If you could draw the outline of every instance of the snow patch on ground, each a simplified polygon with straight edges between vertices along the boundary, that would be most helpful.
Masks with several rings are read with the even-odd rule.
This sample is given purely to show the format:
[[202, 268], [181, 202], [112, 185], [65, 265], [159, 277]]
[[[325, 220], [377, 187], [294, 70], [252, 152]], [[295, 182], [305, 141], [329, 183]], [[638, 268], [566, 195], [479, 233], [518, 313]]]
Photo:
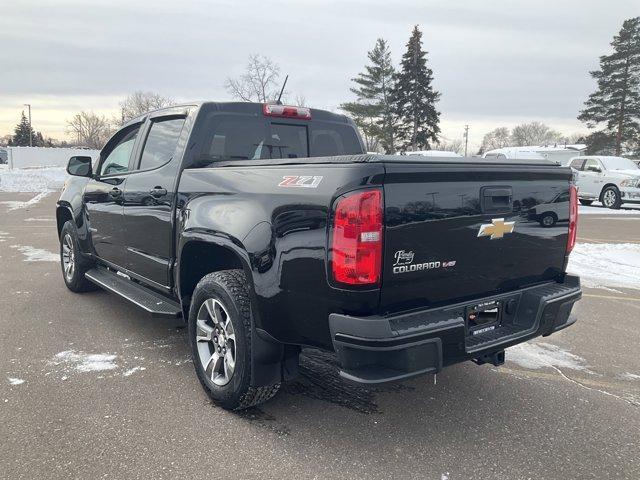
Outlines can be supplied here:
[[117, 369], [116, 359], [116, 355], [108, 354], [89, 354], [72, 350], [58, 352], [50, 362], [48, 363], [53, 366], [62, 366], [64, 374], [74, 370], [80, 372], [97, 372]]
[[23, 220], [26, 222], [52, 222], [55, 220], [52, 218], [27, 218]]
[[539, 369], [547, 367], [565, 368], [583, 371], [591, 373], [586, 366], [586, 361], [581, 357], [552, 344], [540, 342], [536, 343], [524, 343], [516, 345], [507, 349], [506, 359], [517, 364], [522, 367], [528, 369]]
[[631, 373], [629, 372], [625, 372], [621, 374], [620, 373], [620, 377], [627, 380], [633, 380], [635, 381], [640, 380], [640, 375]]
[[571, 273], [579, 275], [584, 286], [597, 288], [602, 286], [640, 289], [640, 244], [633, 244], [625, 243], [617, 244], [603, 243], [599, 244], [585, 243], [578, 243], [571, 254], [567, 270]]
[[40, 261], [55, 262], [59, 262], [59, 255], [48, 251], [43, 249], [39, 249], [31, 246], [12, 245], [11, 248], [17, 249], [26, 257], [24, 261], [27, 262], [36, 262]]
[[594, 206], [589, 206], [579, 205], [579, 215], [587, 214], [600, 215], [635, 215], [640, 216], [640, 206], [628, 204], [624, 204], [619, 210], [615, 210], [602, 207]]
[[5, 164], [0, 170], [0, 191], [9, 192], [39, 192], [55, 190], [62, 187], [68, 176], [64, 167], [27, 168], [9, 170]]
[[8, 211], [12, 211], [14, 210], [26, 208], [35, 204], [36, 204], [51, 193], [50, 191], [44, 191], [27, 201], [4, 201], [0, 202], [0, 204], [8, 205]]
[[25, 380], [18, 378], [12, 377], [8, 377], [8, 382], [9, 380], [10, 385], [14, 385], [16, 386], [25, 383]]

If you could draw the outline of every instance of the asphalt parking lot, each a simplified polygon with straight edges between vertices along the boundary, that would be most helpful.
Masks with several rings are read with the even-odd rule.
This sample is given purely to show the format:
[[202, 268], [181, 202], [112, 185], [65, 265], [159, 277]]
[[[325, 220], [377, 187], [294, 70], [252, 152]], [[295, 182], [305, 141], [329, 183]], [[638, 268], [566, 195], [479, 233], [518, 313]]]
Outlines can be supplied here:
[[[0, 478], [297, 478], [535, 479], [640, 478], [640, 290], [587, 288], [577, 307], [578, 323], [571, 328], [508, 353], [505, 366], [498, 368], [468, 363], [450, 367], [436, 377], [423, 377], [401, 385], [370, 391], [345, 385], [336, 377], [331, 358], [313, 350], [303, 357], [301, 379], [287, 386], [271, 402], [238, 415], [212, 406], [196, 379], [188, 352], [186, 332], [180, 321], [158, 321], [102, 290], [77, 296], [65, 288], [57, 261], [57, 242], [54, 218], [55, 193], [30, 204], [0, 203]], [[604, 212], [580, 217], [579, 242], [640, 244], [640, 215], [608, 215]], [[0, 193], [0, 202], [27, 202], [34, 194]]]

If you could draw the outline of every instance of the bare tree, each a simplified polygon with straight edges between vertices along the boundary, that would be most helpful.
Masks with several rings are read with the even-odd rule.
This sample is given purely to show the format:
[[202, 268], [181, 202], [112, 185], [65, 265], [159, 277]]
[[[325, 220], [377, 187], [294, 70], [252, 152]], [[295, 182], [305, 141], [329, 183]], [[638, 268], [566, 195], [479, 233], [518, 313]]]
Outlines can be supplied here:
[[136, 91], [128, 96], [120, 103], [121, 111], [121, 122], [123, 123], [131, 119], [144, 114], [148, 112], [173, 105], [175, 101], [168, 97], [164, 97], [157, 93], [151, 92]]
[[543, 145], [557, 142], [561, 137], [560, 133], [551, 129], [546, 125], [540, 122], [535, 121], [529, 123], [521, 124], [517, 126], [512, 130], [511, 139], [512, 146], [522, 146]]
[[464, 152], [464, 145], [463, 141], [459, 139], [455, 139], [450, 141], [444, 140], [439, 141], [436, 145], [436, 149], [445, 151], [454, 152], [463, 156]]
[[295, 105], [302, 107], [304, 107], [307, 105], [306, 101], [306, 97], [302, 94], [297, 94], [295, 97], [294, 101]]
[[88, 111], [82, 111], [67, 121], [67, 126], [69, 133], [75, 136], [79, 145], [85, 146], [90, 148], [99, 149], [103, 146], [112, 134], [112, 128], [108, 119], [104, 116]]
[[237, 78], [227, 78], [225, 86], [227, 90], [233, 97], [244, 101], [257, 102], [264, 102], [277, 99], [279, 92], [280, 82], [279, 84], [280, 70], [280, 66], [267, 57], [255, 54], [249, 56], [249, 60], [244, 74]]
[[505, 127], [499, 127], [484, 135], [481, 147], [481, 151], [484, 152], [495, 149], [502, 148], [509, 146], [511, 141], [511, 135], [509, 129]]
[[584, 144], [586, 138], [589, 134], [576, 132], [576, 133], [561, 136], [558, 141], [562, 144]]

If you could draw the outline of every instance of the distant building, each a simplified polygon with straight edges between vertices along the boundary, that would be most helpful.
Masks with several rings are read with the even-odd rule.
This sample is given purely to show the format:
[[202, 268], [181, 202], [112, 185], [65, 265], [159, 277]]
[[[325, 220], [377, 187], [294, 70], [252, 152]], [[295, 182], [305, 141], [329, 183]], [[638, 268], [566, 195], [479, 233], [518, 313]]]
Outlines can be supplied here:
[[582, 155], [586, 149], [586, 145], [582, 144], [566, 145], [559, 145], [554, 145], [531, 146], [509, 147], [491, 150], [484, 153], [483, 158], [501, 158], [505, 159], [532, 160], [546, 159], [560, 163], [562, 165], [567, 165], [573, 157]]

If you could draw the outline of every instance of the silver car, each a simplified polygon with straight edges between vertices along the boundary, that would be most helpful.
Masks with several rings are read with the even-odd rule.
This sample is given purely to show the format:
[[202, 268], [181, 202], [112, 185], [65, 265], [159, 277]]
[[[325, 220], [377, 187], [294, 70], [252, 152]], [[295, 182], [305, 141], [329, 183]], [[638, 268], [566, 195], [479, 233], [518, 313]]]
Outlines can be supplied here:
[[640, 167], [633, 161], [622, 157], [608, 156], [580, 156], [572, 159], [570, 165], [573, 169], [580, 202], [584, 205], [590, 205], [595, 201], [600, 201], [606, 208], [619, 209], [622, 203], [640, 203]]

